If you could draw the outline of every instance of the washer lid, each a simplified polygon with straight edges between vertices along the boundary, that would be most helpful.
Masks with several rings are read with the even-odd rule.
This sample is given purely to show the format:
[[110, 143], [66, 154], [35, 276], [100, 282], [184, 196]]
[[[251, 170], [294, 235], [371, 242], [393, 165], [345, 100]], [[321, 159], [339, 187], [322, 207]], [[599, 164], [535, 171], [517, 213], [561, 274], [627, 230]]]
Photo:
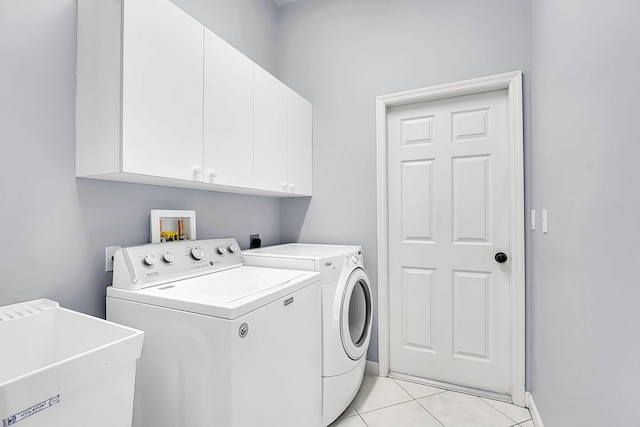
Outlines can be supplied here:
[[223, 318], [234, 319], [296, 291], [317, 282], [319, 278], [319, 273], [258, 267], [244, 266], [134, 291], [125, 290], [111, 287], [107, 288], [107, 296], [112, 297]]
[[245, 251], [242, 252], [247, 256], [268, 256], [294, 258], [319, 258], [346, 253], [354, 252], [360, 249], [360, 246], [335, 245], [302, 244], [292, 243]]

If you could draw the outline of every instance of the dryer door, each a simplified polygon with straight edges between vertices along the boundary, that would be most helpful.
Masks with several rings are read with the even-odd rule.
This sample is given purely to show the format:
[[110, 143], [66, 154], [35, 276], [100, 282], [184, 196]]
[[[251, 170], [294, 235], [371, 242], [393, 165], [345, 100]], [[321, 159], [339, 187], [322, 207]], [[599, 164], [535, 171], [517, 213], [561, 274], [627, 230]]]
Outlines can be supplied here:
[[343, 346], [347, 354], [351, 359], [356, 360], [360, 359], [367, 351], [370, 338], [372, 315], [372, 300], [369, 279], [365, 271], [361, 268], [356, 268], [350, 275], [345, 286], [342, 300], [341, 311], [341, 335]]

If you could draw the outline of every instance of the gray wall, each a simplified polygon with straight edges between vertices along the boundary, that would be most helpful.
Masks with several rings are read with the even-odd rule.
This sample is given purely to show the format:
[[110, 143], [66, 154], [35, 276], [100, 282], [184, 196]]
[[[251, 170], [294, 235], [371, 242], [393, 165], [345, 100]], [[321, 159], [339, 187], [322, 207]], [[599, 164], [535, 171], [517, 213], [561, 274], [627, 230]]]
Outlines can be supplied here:
[[[98, 316], [104, 316], [105, 287], [111, 283], [111, 273], [104, 273], [104, 247], [108, 245], [134, 245], [149, 242], [149, 210], [154, 209], [196, 209], [199, 238], [230, 236], [237, 238], [243, 247], [247, 247], [249, 233], [260, 232], [266, 245], [280, 242], [280, 204], [277, 199], [75, 179], [75, 118], [76, 0], [0, 0], [0, 144], [3, 162], [0, 172], [0, 222], [3, 236], [0, 248], [0, 306], [43, 296], [56, 300], [64, 306]], [[268, 70], [276, 69], [277, 8], [271, 0], [228, 0], [224, 1], [180, 0], [179, 4], [188, 9], [198, 18]]]
[[171, 0], [205, 25], [205, 26], [272, 74], [277, 76], [277, 58], [278, 54], [277, 37], [277, 21], [279, 9], [271, 0]]
[[[75, 45], [75, 0], [0, 0], [0, 142], [4, 161], [0, 173], [0, 223], [4, 225], [0, 257], [0, 305], [41, 297], [56, 299], [68, 307], [99, 316], [104, 315], [104, 293], [112, 277], [103, 271], [105, 245], [146, 243], [150, 208], [197, 210], [199, 237], [235, 236], [246, 247], [249, 233], [260, 232], [266, 244], [291, 241], [363, 244], [372, 281], [376, 287], [375, 95], [520, 69], [525, 71], [525, 87], [531, 86], [530, 113], [531, 144], [524, 147], [532, 208], [549, 210], [550, 234], [528, 233], [531, 249], [528, 325], [530, 373], [526, 387], [532, 391], [547, 427], [566, 425], [596, 426], [633, 424], [637, 381], [640, 377], [640, 346], [634, 338], [640, 320], [640, 290], [632, 268], [640, 262], [640, 252], [633, 246], [640, 233], [634, 226], [640, 202], [635, 193], [636, 165], [640, 147], [633, 139], [633, 122], [639, 114], [637, 68], [640, 63], [636, 17], [640, 15], [640, 4], [631, 0], [602, 1], [506, 0], [299, 0], [278, 10], [270, 0], [175, 0], [179, 4], [228, 41], [314, 103], [314, 198], [285, 200], [76, 179], [74, 171]], [[368, 358], [377, 361], [377, 333]], [[530, 47], [533, 79], [527, 79]]]
[[640, 3], [633, 0], [600, 1], [558, 0], [533, 0], [531, 4], [531, 148], [532, 208], [549, 210], [549, 233], [533, 232], [532, 287], [532, 374], [530, 386], [546, 427], [567, 426], [612, 426], [637, 425], [638, 389], [640, 378], [640, 346], [637, 329], [640, 324], [640, 282], [635, 270], [640, 263], [638, 215], [640, 208], [638, 165], [640, 151], [635, 128], [640, 114], [638, 68], [640, 64], [640, 34], [637, 19], [640, 15]]
[[[299, 0], [281, 8], [279, 31], [280, 78], [313, 103], [314, 149], [314, 197], [310, 200], [282, 200], [281, 232], [283, 241], [342, 243], [362, 244], [366, 263], [377, 295], [375, 96], [516, 70], [528, 71], [528, 29], [526, 1], [500, 0], [451, 0]], [[376, 318], [368, 359], [378, 360]]]

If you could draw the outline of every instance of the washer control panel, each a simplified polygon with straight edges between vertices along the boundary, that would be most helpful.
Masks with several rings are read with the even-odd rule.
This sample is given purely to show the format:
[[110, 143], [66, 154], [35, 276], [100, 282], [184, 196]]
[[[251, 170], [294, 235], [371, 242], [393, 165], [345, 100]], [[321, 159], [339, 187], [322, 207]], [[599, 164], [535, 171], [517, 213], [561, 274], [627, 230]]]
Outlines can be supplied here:
[[231, 238], [218, 239], [168, 242], [123, 248], [115, 252], [114, 260], [113, 286], [120, 289], [135, 290], [196, 276], [215, 272], [243, 265], [243, 256], [235, 239]]

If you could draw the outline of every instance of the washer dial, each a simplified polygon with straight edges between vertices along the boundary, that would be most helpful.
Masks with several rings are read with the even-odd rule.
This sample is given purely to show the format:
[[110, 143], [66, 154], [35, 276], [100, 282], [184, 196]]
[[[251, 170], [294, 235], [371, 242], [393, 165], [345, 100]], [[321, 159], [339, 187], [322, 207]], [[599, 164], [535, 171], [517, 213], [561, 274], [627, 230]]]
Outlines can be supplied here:
[[201, 248], [195, 247], [191, 249], [190, 253], [193, 259], [198, 260], [202, 260], [202, 259], [204, 256], [204, 252]]
[[163, 253], [163, 260], [167, 263], [172, 263], [175, 259], [174, 253], [167, 251]]

